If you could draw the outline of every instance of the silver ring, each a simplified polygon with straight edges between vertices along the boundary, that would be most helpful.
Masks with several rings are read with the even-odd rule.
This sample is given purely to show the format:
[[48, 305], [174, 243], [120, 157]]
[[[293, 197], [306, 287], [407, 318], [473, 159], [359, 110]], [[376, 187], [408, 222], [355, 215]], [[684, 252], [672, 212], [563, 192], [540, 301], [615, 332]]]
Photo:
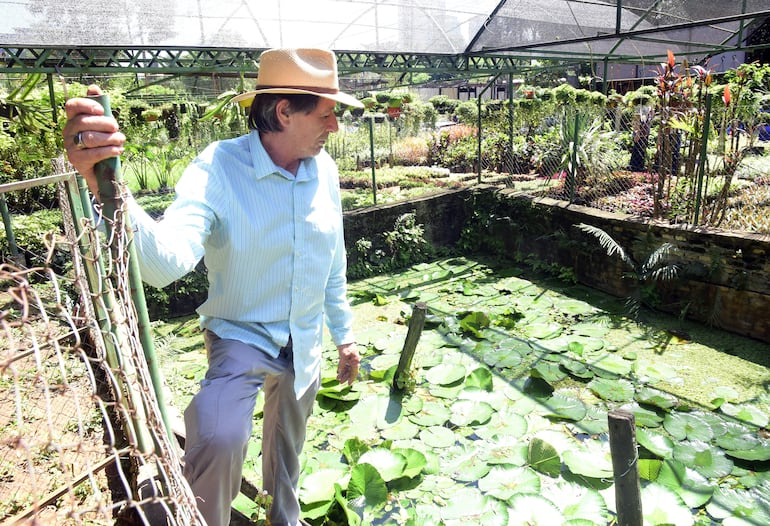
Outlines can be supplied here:
[[82, 132], [81, 130], [74, 135], [73, 142], [76, 148], [82, 150], [82, 149], [86, 149], [87, 147], [84, 143]]

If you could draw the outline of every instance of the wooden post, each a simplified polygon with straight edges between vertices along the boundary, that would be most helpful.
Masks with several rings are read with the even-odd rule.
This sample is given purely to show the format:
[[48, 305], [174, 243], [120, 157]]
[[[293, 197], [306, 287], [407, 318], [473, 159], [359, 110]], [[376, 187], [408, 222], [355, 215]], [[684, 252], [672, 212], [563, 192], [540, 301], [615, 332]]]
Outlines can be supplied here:
[[406, 386], [411, 364], [425, 321], [427, 306], [424, 302], [417, 302], [413, 308], [404, 345], [396, 371], [393, 382], [393, 388], [401, 392]]
[[638, 463], [638, 455], [635, 434], [635, 419], [631, 412], [624, 410], [613, 410], [608, 413], [608, 421], [610, 445], [614, 476], [617, 517], [617, 526], [642, 526], [643, 520]]

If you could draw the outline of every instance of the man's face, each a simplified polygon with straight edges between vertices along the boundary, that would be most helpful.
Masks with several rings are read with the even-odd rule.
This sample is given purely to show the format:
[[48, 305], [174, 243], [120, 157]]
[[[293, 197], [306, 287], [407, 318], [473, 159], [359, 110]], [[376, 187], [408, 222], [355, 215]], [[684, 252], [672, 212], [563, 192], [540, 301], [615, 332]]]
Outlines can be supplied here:
[[319, 102], [313, 111], [308, 114], [301, 112], [292, 113], [284, 130], [287, 139], [295, 150], [298, 158], [312, 157], [318, 154], [324, 146], [329, 134], [338, 131], [338, 123], [334, 113], [335, 101], [324, 98], [319, 98]]

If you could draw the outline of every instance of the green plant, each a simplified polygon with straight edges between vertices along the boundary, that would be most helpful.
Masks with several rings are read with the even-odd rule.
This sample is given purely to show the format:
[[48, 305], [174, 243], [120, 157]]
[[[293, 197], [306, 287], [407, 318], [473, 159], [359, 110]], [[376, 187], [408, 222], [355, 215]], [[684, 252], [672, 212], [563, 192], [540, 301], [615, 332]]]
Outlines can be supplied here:
[[642, 306], [654, 307], [655, 283], [659, 281], [670, 281], [677, 277], [679, 271], [679, 267], [672, 257], [678, 250], [672, 243], [664, 243], [650, 253], [644, 261], [638, 262], [614, 239], [606, 232], [600, 228], [580, 222], [576, 227], [598, 239], [601, 247], [605, 250], [608, 257], [616, 256], [631, 269], [631, 273], [627, 275], [632, 279], [635, 285], [631, 296], [626, 300], [626, 305], [631, 317], [638, 320]]

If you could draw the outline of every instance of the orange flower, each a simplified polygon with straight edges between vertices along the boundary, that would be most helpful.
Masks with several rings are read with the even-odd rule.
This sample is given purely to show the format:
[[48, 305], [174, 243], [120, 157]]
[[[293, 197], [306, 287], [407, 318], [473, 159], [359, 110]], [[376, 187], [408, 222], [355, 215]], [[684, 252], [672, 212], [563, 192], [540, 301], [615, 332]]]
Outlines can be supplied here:
[[723, 101], [725, 105], [725, 106], [729, 106], [731, 101], [731, 94], [730, 90], [729, 85], [726, 85], [724, 89], [723, 96]]
[[675, 66], [675, 57], [672, 51], [668, 50], [667, 52], [668, 56], [668, 65], [672, 70]]

